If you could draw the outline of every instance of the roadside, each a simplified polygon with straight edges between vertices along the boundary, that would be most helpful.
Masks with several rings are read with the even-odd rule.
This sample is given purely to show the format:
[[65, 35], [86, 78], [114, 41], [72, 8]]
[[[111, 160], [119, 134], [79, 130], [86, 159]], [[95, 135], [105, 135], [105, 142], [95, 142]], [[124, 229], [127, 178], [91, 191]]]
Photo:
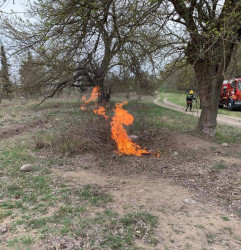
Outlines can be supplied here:
[[[197, 116], [199, 117], [200, 115], [200, 110], [195, 110], [186, 112], [185, 109], [185, 107], [175, 104], [167, 100], [169, 99], [165, 98], [161, 102], [161, 97], [159, 97], [155, 99], [153, 101], [155, 104], [163, 107], [166, 108], [180, 112], [190, 115]], [[241, 128], [241, 119], [239, 118], [229, 116], [221, 115], [218, 114], [217, 119], [218, 124], [220, 124], [232, 126], [236, 127]]]

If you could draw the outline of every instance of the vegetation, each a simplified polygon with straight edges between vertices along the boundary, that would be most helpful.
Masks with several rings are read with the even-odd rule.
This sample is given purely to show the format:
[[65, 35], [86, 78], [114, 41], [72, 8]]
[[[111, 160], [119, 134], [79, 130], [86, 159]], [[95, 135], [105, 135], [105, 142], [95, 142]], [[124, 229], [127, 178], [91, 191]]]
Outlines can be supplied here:
[[178, 91], [184, 91], [186, 92], [191, 90], [192, 89], [196, 91], [197, 91], [197, 82], [195, 77], [195, 73], [191, 65], [189, 65], [187, 61], [183, 60], [177, 63], [174, 59], [174, 61], [166, 65], [164, 69], [161, 73], [160, 75], [162, 80], [161, 81], [161, 85], [163, 89], [172, 90], [170, 89], [175, 89]]
[[[27, 21], [26, 28], [22, 22], [14, 26], [5, 19], [5, 30], [8, 30], [15, 43], [23, 49], [31, 47], [35, 52], [39, 54], [40, 58], [45, 64], [46, 70], [42, 76], [42, 81], [48, 91], [44, 96], [51, 97], [58, 91], [69, 86], [82, 88], [85, 86], [99, 86], [101, 90], [100, 102], [109, 100], [111, 93], [111, 89], [108, 89], [105, 81], [109, 73], [117, 70], [121, 67], [128, 68], [136, 75], [138, 79], [142, 79], [142, 74], [141, 66], [156, 48], [155, 40], [146, 39], [147, 28], [150, 23], [152, 16], [159, 4], [151, 1], [118, 1], [114, 0], [101, 2], [93, 1], [64, 1], [60, 0], [53, 2], [42, 0], [33, 4], [29, 10], [30, 14], [38, 18], [38, 22], [31, 24]], [[153, 30], [150, 35], [156, 37], [157, 33]], [[23, 33], [18, 32], [18, 28], [25, 31], [23, 36]], [[144, 62], [140, 62], [143, 58]]]
[[41, 77], [44, 72], [43, 66], [39, 65], [41, 64], [35, 60], [30, 52], [29, 51], [25, 60], [22, 60], [21, 66], [19, 70], [20, 79], [20, 83], [18, 87], [18, 92], [28, 100], [30, 98], [36, 97], [41, 92], [42, 86], [41, 82], [40, 81]]
[[[186, 92], [186, 93], [169, 90], [162, 90], [164, 89], [160, 90], [160, 96], [162, 100], [166, 97], [168, 100], [174, 103], [183, 107], [186, 107], [186, 96], [189, 91]], [[218, 114], [222, 115], [235, 117], [240, 118], [241, 118], [241, 115], [240, 110], [238, 110], [230, 112], [230, 111], [226, 109], [228, 108], [218, 109]], [[199, 104], [199, 99], [198, 102], [194, 102], [193, 107], [194, 107], [194, 111], [200, 113], [201, 111]], [[195, 92], [194, 93], [195, 95]]]
[[[87, 123], [92, 132], [96, 136], [100, 130], [91, 126], [93, 120], [85, 121], [87, 113], [80, 112], [79, 102], [71, 115], [71, 111], [76, 103], [72, 102], [65, 103], [62, 110], [57, 108], [53, 112], [52, 108], [53, 102], [40, 107], [36, 110], [42, 115], [42, 119], [46, 116], [50, 119], [59, 118], [61, 122], [56, 122], [53, 130], [43, 130], [40, 137], [38, 132], [14, 139], [12, 143], [0, 142], [4, 148], [1, 152], [0, 157], [1, 164], [0, 171], [0, 201], [0, 222], [11, 221], [8, 232], [13, 236], [6, 241], [0, 239], [0, 245], [9, 248], [30, 248], [36, 244], [40, 247], [46, 245], [55, 247], [57, 238], [63, 239], [58, 243], [70, 248], [85, 248], [89, 246], [96, 248], [126, 248], [137, 249], [135, 239], [143, 240], [148, 246], [159, 243], [153, 235], [157, 224], [157, 218], [145, 210], [128, 210], [123, 214], [119, 214], [110, 206], [114, 199], [102, 186], [91, 184], [83, 185], [76, 180], [75, 184], [57, 175], [52, 175], [52, 170], [58, 166], [64, 166], [71, 163], [71, 158], [65, 158], [65, 154], [69, 157], [73, 154], [100, 153], [103, 149], [91, 141], [99, 139], [84, 131], [86, 124], [78, 125], [80, 136], [87, 138], [92, 145], [85, 144], [85, 150], [80, 145], [81, 141], [77, 140], [73, 148], [71, 139], [74, 134], [66, 134], [64, 139], [61, 134], [62, 124], [69, 125], [69, 116], [75, 124], [80, 118]], [[15, 121], [20, 118], [14, 114], [27, 113], [32, 120], [35, 116], [36, 111], [26, 110], [26, 105], [19, 105], [13, 108], [11, 106], [6, 108]], [[33, 169], [29, 174], [20, 171], [20, 167], [27, 162], [33, 164]], [[44, 156], [43, 152], [46, 148], [59, 149], [56, 155]], [[44, 133], [49, 143], [39, 149], [39, 138], [44, 139]], [[66, 146], [63, 151], [59, 150], [63, 142]], [[105, 141], [105, 148], [109, 147]], [[6, 124], [12, 121], [6, 120]]]
[[[7, 248], [26, 248], [46, 246], [51, 247], [57, 244], [74, 249], [79, 247], [106, 248], [114, 249], [119, 248], [140, 249], [136, 242], [141, 242], [147, 249], [160, 244], [160, 239], [155, 233], [160, 221], [154, 215], [157, 211], [146, 210], [146, 207], [129, 204], [120, 212], [115, 206], [119, 203], [115, 196], [111, 195], [114, 183], [99, 185], [91, 183], [82, 183], [78, 177], [78, 171], [91, 171], [96, 163], [97, 168], [109, 171], [108, 169], [116, 165], [120, 168], [135, 169], [146, 164], [150, 166], [154, 164], [160, 165], [160, 159], [152, 157], [144, 157], [140, 159], [124, 156], [118, 156], [114, 153], [115, 145], [110, 142], [110, 128], [105, 120], [95, 115], [92, 110], [80, 111], [80, 101], [55, 99], [33, 109], [34, 103], [13, 105], [8, 105], [0, 111], [0, 116], [5, 117], [2, 128], [12, 134], [9, 141], [4, 133], [1, 134], [0, 175], [0, 219], [2, 224], [7, 224], [6, 240], [1, 239], [0, 245]], [[129, 129], [129, 134], [133, 133], [141, 137], [141, 145], [161, 152], [161, 161], [165, 160], [167, 150], [164, 145], [172, 140], [163, 131], [170, 134], [178, 130], [184, 133], [192, 133], [196, 135], [196, 125], [198, 121], [195, 117], [189, 116], [157, 106], [149, 102], [142, 103], [135, 101], [130, 101], [125, 107], [135, 118], [135, 122]], [[241, 139], [237, 130], [218, 125], [216, 138], [217, 142], [234, 142]], [[215, 173], [227, 176], [225, 171], [230, 171], [230, 165], [221, 162], [208, 168]], [[46, 121], [41, 123], [37, 129], [26, 127], [35, 119]], [[20, 171], [20, 167], [29, 162], [33, 167], [32, 171], [28, 173]], [[162, 216], [168, 216], [169, 211], [166, 207], [157, 207]], [[21, 135], [10, 127], [18, 126], [18, 132], [21, 126], [26, 126]], [[63, 177], [63, 175], [73, 173], [74, 178]], [[175, 244], [176, 240], [173, 235], [171, 244]], [[113, 110], [110, 106], [108, 113], [110, 116]], [[226, 222], [223, 218], [228, 216], [222, 216], [221, 220]], [[180, 235], [180, 230], [174, 229]], [[163, 141], [159, 141], [164, 136]]]
[[[36, 23], [3, 16], [2, 21], [2, 33], [11, 39], [15, 46], [16, 50], [20, 52], [32, 50], [41, 68], [35, 68], [39, 73], [38, 80], [34, 79], [30, 81], [34, 87], [41, 88], [41, 93], [44, 98], [50, 98], [67, 87], [79, 88], [83, 91], [86, 86], [100, 86], [99, 104], [108, 102], [114, 91], [131, 90], [141, 93], [149, 93], [154, 91], [158, 82], [157, 72], [161, 72], [161, 76], [168, 80], [166, 84], [175, 85], [179, 89], [185, 90], [190, 87], [195, 87], [199, 95], [202, 106], [201, 114], [198, 124], [199, 130], [204, 134], [211, 137], [216, 133], [216, 121], [220, 91], [224, 78], [228, 73], [233, 72], [238, 64], [235, 53], [240, 50], [238, 46], [241, 37], [240, 16], [240, 1], [229, 0], [223, 1], [178, 1], [174, 0], [162, 1], [137, 0], [127, 1], [109, 0], [104, 2], [59, 0], [53, 2], [42, 0], [29, 5], [29, 15], [36, 18]], [[22, 80], [27, 87], [31, 89], [26, 76], [22, 76]], [[175, 69], [170, 82], [169, 77]], [[22, 74], [25, 68], [22, 64]], [[125, 86], [119, 88], [120, 84]]]
[[[133, 241], [134, 237], [143, 238], [146, 233], [151, 234], [156, 226], [156, 218], [150, 214], [145, 212], [140, 212], [127, 214], [122, 217], [109, 209], [105, 208], [113, 199], [99, 187], [90, 185], [74, 187], [57, 177], [52, 178], [47, 167], [49, 161], [31, 157], [29, 150], [25, 149], [29, 147], [25, 144], [20, 146], [12, 146], [1, 153], [1, 161], [6, 168], [1, 169], [1, 176], [6, 177], [1, 182], [1, 189], [0, 198], [5, 202], [1, 202], [0, 207], [1, 215], [0, 220], [10, 217], [12, 222], [11, 227], [11, 234], [16, 236], [7, 242], [8, 247], [20, 248], [30, 246], [36, 242], [48, 242], [52, 245], [50, 236], [55, 237], [68, 237], [65, 244], [70, 245], [78, 244], [75, 247], [85, 247], [86, 232], [88, 235], [88, 244], [93, 245], [97, 244], [101, 247], [109, 247], [113, 249], [117, 247], [126, 247], [134, 244]], [[19, 172], [19, 166], [27, 160], [31, 159], [32, 163], [36, 164], [33, 173], [29, 175]], [[138, 228], [139, 221], [144, 221], [146, 226]], [[140, 230], [140, 234], [135, 236], [135, 232]], [[104, 208], [103, 212], [99, 212], [99, 208]], [[96, 241], [97, 233], [100, 240]], [[79, 238], [78, 243], [74, 239]], [[91, 212], [95, 216], [90, 216]], [[114, 233], [117, 229], [118, 233]]]
[[[0, 33], [1, 38], [0, 90], [1, 94], [0, 129], [0, 249], [197, 249], [222, 248], [238, 249], [240, 244], [240, 197], [241, 189], [240, 148], [241, 134], [239, 128], [216, 124], [217, 114], [241, 118], [241, 113], [217, 108], [223, 79], [237, 76], [240, 68], [241, 2], [233, 0], [180, 0], [107, 0], [103, 1], [85, 0], [25, 1], [27, 14], [19, 13], [9, 13], [4, 9], [5, 4], [17, 4], [17, 1], [3, 0], [0, 4]], [[198, 96], [198, 102], [194, 104], [194, 111], [181, 113], [153, 104], [154, 93], [163, 101], [166, 97], [169, 101], [186, 108], [186, 95], [192, 88]], [[95, 94], [99, 101], [92, 102], [89, 98], [92, 88], [98, 86], [100, 90]], [[127, 149], [133, 147], [131, 154], [121, 149], [113, 138], [118, 139]], [[140, 147], [138, 154], [132, 153]], [[199, 119], [194, 112], [201, 114]], [[201, 224], [197, 215], [202, 217]]]
[[[237, 22], [240, 22], [240, 2], [226, 0], [222, 5], [217, 1], [182, 1], [170, 0], [169, 3], [173, 5], [174, 11], [170, 20], [178, 24], [177, 29], [173, 35], [180, 44], [185, 44], [183, 51], [189, 64], [193, 66], [197, 82], [197, 88], [202, 106], [201, 116], [198, 125], [200, 131], [209, 136], [215, 136], [216, 119], [218, 108], [219, 97], [223, 80], [233, 54], [236, 43], [241, 39], [241, 29]], [[184, 31], [187, 35], [186, 37]]]
[[9, 66], [5, 51], [4, 47], [2, 43], [0, 43], [1, 47], [1, 56], [0, 54], [1, 60], [1, 64], [0, 79], [1, 92], [8, 96], [9, 98], [9, 96], [12, 92], [13, 91], [11, 82], [10, 77], [9, 70]]

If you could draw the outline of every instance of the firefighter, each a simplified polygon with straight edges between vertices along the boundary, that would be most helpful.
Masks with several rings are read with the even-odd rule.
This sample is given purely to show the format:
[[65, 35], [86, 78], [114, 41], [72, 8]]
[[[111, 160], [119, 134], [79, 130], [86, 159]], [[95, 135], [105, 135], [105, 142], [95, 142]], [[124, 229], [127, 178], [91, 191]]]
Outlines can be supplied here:
[[192, 109], [192, 104], [193, 100], [197, 100], [196, 99], [193, 93], [194, 93], [192, 89], [187, 96], [186, 99], [187, 106], [185, 111], [187, 112], [188, 108], [189, 108], [191, 112]]

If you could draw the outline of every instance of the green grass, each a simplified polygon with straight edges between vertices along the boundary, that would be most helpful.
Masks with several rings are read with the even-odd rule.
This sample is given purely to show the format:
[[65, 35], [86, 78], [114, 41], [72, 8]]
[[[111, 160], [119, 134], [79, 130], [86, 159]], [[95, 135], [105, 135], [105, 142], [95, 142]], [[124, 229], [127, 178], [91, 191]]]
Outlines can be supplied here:
[[[0, 221], [11, 220], [11, 239], [3, 246], [18, 249], [31, 249], [39, 240], [45, 242], [53, 237], [69, 237], [73, 243], [75, 239], [88, 239], [90, 248], [96, 246], [100, 249], [138, 249], [135, 245], [135, 240], [140, 239], [147, 244], [154, 245], [158, 244], [158, 240], [153, 235], [158, 222], [156, 217], [140, 208], [135, 211], [131, 208], [126, 209], [126, 213], [119, 215], [111, 207], [113, 199], [104, 188], [96, 185], [74, 184], [52, 174], [52, 167], [72, 166], [71, 154], [92, 153], [113, 152], [112, 148], [104, 146], [109, 144], [108, 138], [110, 129], [103, 120], [97, 118], [90, 112], [80, 112], [78, 102], [72, 102], [62, 104], [58, 102], [47, 103], [32, 112], [28, 118], [26, 113], [32, 104], [17, 107], [12, 106], [7, 108], [16, 123], [20, 117], [19, 111], [27, 119], [34, 119], [38, 117], [50, 117], [52, 127], [45, 129], [40, 132], [33, 132], [5, 142], [0, 140], [0, 201]], [[197, 118], [163, 108], [151, 103], [137, 103], [133, 101], [124, 107], [134, 116], [134, 124], [128, 128], [132, 134], [140, 134], [144, 131], [154, 131], [158, 134], [161, 128], [166, 128], [196, 135]], [[228, 142], [240, 139], [238, 132], [226, 126], [218, 126], [216, 140]], [[21, 166], [29, 162], [34, 166], [32, 172], [26, 173], [20, 171]], [[84, 149], [73, 139], [73, 135], [82, 139], [81, 143], [87, 139], [89, 144], [85, 145]], [[42, 147], [36, 147], [37, 142], [42, 142]], [[47, 152], [47, 157], [42, 157], [41, 152]], [[48, 155], [51, 150], [57, 155]], [[218, 170], [225, 169], [217, 165]], [[80, 146], [79, 150], [75, 151], [76, 146]], [[164, 215], [167, 212], [162, 209], [161, 211]], [[3, 110], [0, 116], [3, 117]], [[66, 132], [66, 136], [61, 135]], [[98, 142], [93, 144], [94, 140]]]
[[129, 102], [126, 107], [129, 111], [134, 117], [133, 130], [137, 130], [154, 129], [158, 130], [160, 128], [166, 127], [174, 130], [178, 130], [182, 132], [189, 132], [195, 130], [198, 120], [196, 116], [183, 115], [182, 113], [163, 108], [152, 103], [140, 104], [133, 102]]
[[111, 197], [107, 195], [98, 188], [100, 187], [96, 186], [86, 185], [86, 187], [85, 185], [81, 191], [77, 193], [78, 196], [84, 199], [89, 201], [92, 205], [96, 205], [97, 206], [101, 204], [110, 202], [112, 199]]
[[[11, 238], [7, 238], [4, 244], [0, 241], [0, 247], [19, 249], [31, 249], [40, 241], [47, 242], [51, 245], [51, 237], [68, 237], [70, 242], [74, 242], [77, 237], [89, 242], [90, 246], [97, 246], [101, 249], [136, 249], [135, 242], [136, 238], [142, 239], [147, 244], [158, 244], [158, 239], [151, 237], [157, 225], [157, 218], [147, 212], [134, 212], [121, 215], [116, 213], [111, 209], [105, 207], [114, 200], [104, 189], [96, 185], [82, 185], [74, 186], [59, 177], [52, 175], [48, 169], [57, 164], [60, 166], [71, 161], [58, 158], [43, 158], [33, 154], [34, 144], [31, 135], [26, 142], [20, 144], [13, 142], [8, 144], [1, 141], [0, 161], [1, 159], [0, 172], [0, 221], [4, 223], [5, 220], [11, 221]], [[35, 166], [30, 173], [21, 172], [20, 167], [29, 162]], [[147, 233], [150, 237], [150, 239], [146, 237]]]
[[225, 221], [230, 221], [228, 217], [220, 217]]
[[24, 250], [25, 249], [30, 249], [29, 247], [34, 241], [34, 240], [31, 236], [27, 235], [23, 235], [25, 236], [14, 237], [12, 240], [8, 240], [8, 247], [12, 248], [13, 249], [23, 249], [23, 248], [20, 247], [24, 246]]
[[178, 105], [183, 106], [185, 107], [186, 105], [186, 94], [175, 92], [160, 92], [160, 96], [163, 100], [165, 97], [169, 100], [167, 101], [170, 101]]
[[[166, 97], [168, 100], [176, 104], [181, 106], [186, 107], [186, 94], [175, 92], [161, 91], [160, 94], [160, 96], [162, 100]], [[241, 118], [241, 110], [230, 111], [226, 109], [228, 108], [218, 109], [218, 114], [222, 115], [231, 116], [239, 118]], [[194, 101], [193, 107], [196, 109], [197, 109], [197, 107], [195, 103]], [[197, 110], [199, 110], [200, 113], [200, 109]]]
[[220, 163], [216, 163], [214, 166], [215, 169], [222, 170], [227, 168], [227, 166], [221, 162]]
[[241, 218], [241, 211], [240, 209], [237, 213], [240, 218]]
[[[197, 131], [198, 118], [195, 116], [187, 115], [180, 112], [175, 111], [158, 106], [152, 103], [147, 103], [143, 104], [131, 101], [126, 107], [132, 115], [134, 115], [133, 131], [157, 130], [161, 128], [168, 128], [174, 131], [179, 131], [183, 133], [191, 133], [196, 136], [201, 136], [201, 132]], [[217, 125], [215, 140], [220, 143], [227, 142], [239, 142], [241, 139], [241, 134], [240, 129], [229, 126], [221, 125]]]
[[[128, 214], [123, 217], [118, 217], [110, 222], [112, 227], [116, 228], [116, 230], [109, 232], [108, 229], [104, 230], [103, 239], [101, 243], [101, 246], [106, 249], [107, 248], [114, 249], [118, 248], [119, 249], [124, 247], [133, 246], [134, 248], [133, 239], [136, 238], [144, 238], [145, 241], [150, 244], [158, 244], [158, 239], [146, 237], [146, 235], [151, 235], [153, 231], [157, 225], [157, 218], [154, 216], [146, 212], [140, 212], [138, 213], [134, 213]], [[99, 222], [102, 223], [106, 223], [106, 218], [102, 218], [104, 219]], [[107, 213], [107, 217], [109, 216]]]

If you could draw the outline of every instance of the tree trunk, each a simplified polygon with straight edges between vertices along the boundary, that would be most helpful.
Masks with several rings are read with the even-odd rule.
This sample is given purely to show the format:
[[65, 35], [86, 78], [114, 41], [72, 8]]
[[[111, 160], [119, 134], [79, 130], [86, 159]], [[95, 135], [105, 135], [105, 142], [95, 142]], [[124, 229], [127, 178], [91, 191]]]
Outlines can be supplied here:
[[107, 92], [104, 85], [105, 79], [105, 72], [107, 71], [103, 70], [99, 70], [99, 74], [95, 77], [95, 84], [97, 87], [98, 85], [100, 89], [100, 93], [98, 97], [98, 104], [104, 106], [105, 106], [107, 102], [109, 102], [110, 97], [110, 93], [107, 93]]
[[104, 88], [104, 84], [98, 84], [98, 85], [100, 88], [100, 93], [98, 97], [98, 104], [104, 106], [105, 106], [107, 101], [106, 98]]
[[95, 82], [96, 86], [98, 86], [100, 90], [100, 92], [98, 98], [98, 104], [104, 106], [105, 106], [107, 101], [105, 92], [104, 83], [104, 77], [96, 77]]
[[201, 106], [202, 110], [201, 111], [201, 115], [198, 124], [198, 129], [205, 135], [211, 137], [215, 136], [216, 130], [217, 120], [216, 122], [217, 117], [221, 88], [223, 80], [223, 76], [220, 74], [217, 75], [217, 65], [209, 64], [206, 62], [198, 62], [194, 67], [197, 78], [198, 89]]

